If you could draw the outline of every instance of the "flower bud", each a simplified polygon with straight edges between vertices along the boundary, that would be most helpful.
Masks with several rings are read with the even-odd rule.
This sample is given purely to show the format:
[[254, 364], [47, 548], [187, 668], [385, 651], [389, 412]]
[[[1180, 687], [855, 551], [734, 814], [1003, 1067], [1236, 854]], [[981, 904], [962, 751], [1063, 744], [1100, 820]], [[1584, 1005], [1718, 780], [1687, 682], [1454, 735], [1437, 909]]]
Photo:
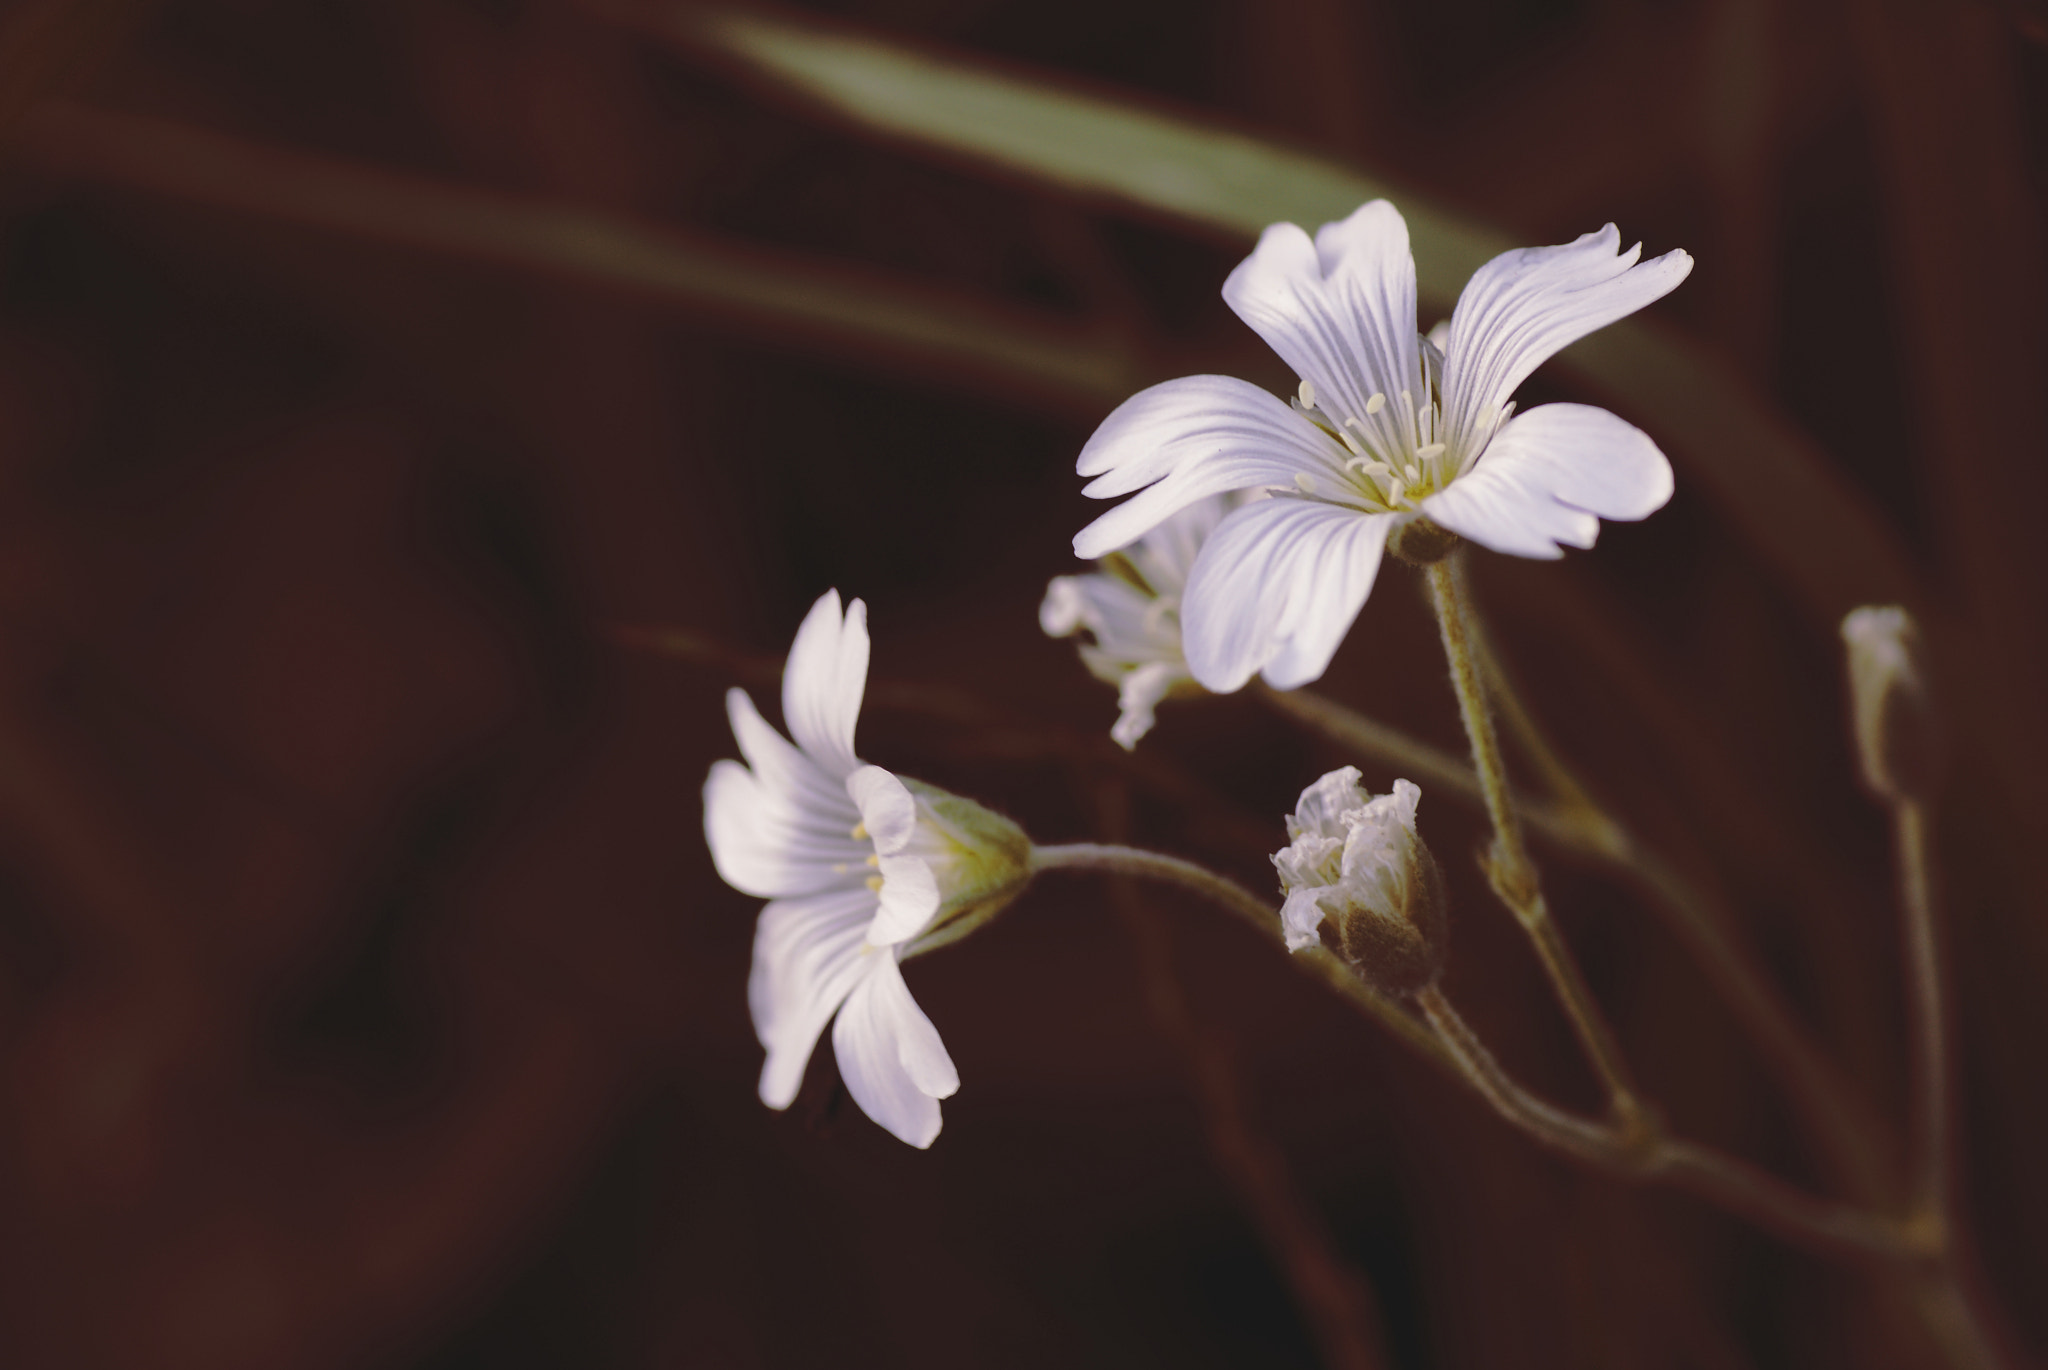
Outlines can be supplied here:
[[939, 907], [923, 931], [912, 941], [904, 954], [915, 955], [952, 942], [981, 926], [1003, 910], [1030, 882], [1032, 845], [1026, 833], [1015, 823], [971, 800], [912, 778], [898, 777], [916, 801], [916, 824], [903, 853], [921, 858], [937, 881]]
[[1373, 799], [1359, 784], [1360, 772], [1349, 766], [1325, 775], [1302, 793], [1295, 814], [1286, 821], [1291, 844], [1273, 857], [1286, 896], [1281, 918], [1288, 947], [1293, 951], [1322, 944], [1321, 926], [1326, 920], [1335, 931], [1335, 949], [1369, 983], [1389, 995], [1406, 995], [1430, 985], [1441, 972], [1448, 945], [1443, 882], [1435, 860], [1417, 832], [1415, 815], [1421, 792], [1412, 782], [1397, 779], [1391, 793]]
[[1891, 802], [1931, 799], [1940, 772], [1942, 747], [1938, 720], [1928, 685], [1923, 646], [1917, 626], [1904, 608], [1864, 606], [1850, 612], [1840, 627], [1846, 647], [1854, 734], [1864, 781], [1875, 794]]

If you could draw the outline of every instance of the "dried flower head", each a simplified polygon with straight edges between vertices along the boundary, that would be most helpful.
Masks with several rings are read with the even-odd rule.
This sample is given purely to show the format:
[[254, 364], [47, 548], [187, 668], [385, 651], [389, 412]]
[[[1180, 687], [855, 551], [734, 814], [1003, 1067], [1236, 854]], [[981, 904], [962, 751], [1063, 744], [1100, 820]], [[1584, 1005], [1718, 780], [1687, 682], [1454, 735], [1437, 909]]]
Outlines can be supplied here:
[[1438, 867], [1415, 827], [1420, 788], [1405, 779], [1396, 781], [1390, 793], [1374, 799], [1359, 785], [1360, 771], [1349, 766], [1327, 774], [1305, 790], [1287, 823], [1290, 845], [1273, 857], [1285, 895], [1281, 918], [1288, 948], [1293, 951], [1322, 944], [1321, 926], [1327, 921], [1335, 933], [1335, 949], [1371, 983], [1389, 994], [1409, 994], [1434, 981], [1444, 963], [1447, 941], [1442, 882]]

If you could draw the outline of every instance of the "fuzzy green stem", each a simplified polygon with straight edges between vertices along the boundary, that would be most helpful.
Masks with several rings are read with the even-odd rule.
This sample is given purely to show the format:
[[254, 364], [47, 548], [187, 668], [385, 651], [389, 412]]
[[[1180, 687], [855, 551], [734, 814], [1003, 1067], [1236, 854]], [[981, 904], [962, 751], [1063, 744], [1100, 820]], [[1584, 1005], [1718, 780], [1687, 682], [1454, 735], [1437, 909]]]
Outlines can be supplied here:
[[[1893, 1167], [1882, 1124], [1818, 1047], [1747, 948], [1733, 934], [1736, 916], [1643, 845], [1574, 778], [1566, 794], [1579, 796], [1582, 802], [1555, 803], [1521, 794], [1514, 804], [1528, 832], [1560, 849], [1617, 874], [1633, 885], [1695, 958], [1782, 1087], [1814, 1141], [1860, 1197], [1870, 1199], [1891, 1190]], [[1423, 784], [1425, 792], [1446, 793], [1475, 805], [1483, 804], [1483, 788], [1467, 763], [1400, 730], [1305, 689], [1281, 692], [1254, 682], [1253, 693], [1274, 710], [1344, 747]], [[1482, 656], [1482, 670], [1519, 743], [1535, 748], [1541, 736], [1534, 719], [1514, 701], [1511, 683]], [[1563, 767], [1544, 739], [1540, 745]]]
[[[1030, 861], [1033, 872], [1062, 869], [1099, 871], [1135, 876], [1180, 886], [1231, 912], [1267, 938], [1284, 947], [1277, 910], [1239, 884], [1194, 863], [1163, 854], [1108, 844], [1077, 843], [1034, 847]], [[1456, 1072], [1437, 1036], [1396, 1002], [1372, 989], [1335, 955], [1321, 948], [1290, 953], [1289, 962], [1315, 976], [1442, 1070]]]
[[1919, 1265], [1928, 1252], [1908, 1227], [1861, 1209], [1810, 1195], [1764, 1172], [1713, 1150], [1667, 1136], [1649, 1114], [1634, 1128], [1587, 1119], [1558, 1108], [1533, 1095], [1509, 1076], [1439, 989], [1431, 985], [1414, 997], [1468, 1082], [1507, 1120], [1550, 1149], [1631, 1180], [1664, 1182], [1690, 1192], [1804, 1248], [1860, 1262]]
[[1447, 559], [1428, 566], [1427, 577], [1454, 689], [1470, 744], [1484, 803], [1495, 832], [1487, 867], [1492, 887], [1524, 929], [1589, 1060], [1607, 1092], [1610, 1111], [1623, 1128], [1643, 1127], [1647, 1114], [1635, 1090], [1622, 1051], [1551, 916], [1526, 849], [1474, 649], [1471, 626], [1455, 564]]
[[1909, 798], [1892, 805], [1911, 1039], [1915, 1181], [1913, 1196], [1916, 1213], [1949, 1231], [1953, 1220], [1951, 1143], [1952, 1107], [1949, 1087], [1948, 1026], [1941, 951], [1933, 903], [1927, 808]]

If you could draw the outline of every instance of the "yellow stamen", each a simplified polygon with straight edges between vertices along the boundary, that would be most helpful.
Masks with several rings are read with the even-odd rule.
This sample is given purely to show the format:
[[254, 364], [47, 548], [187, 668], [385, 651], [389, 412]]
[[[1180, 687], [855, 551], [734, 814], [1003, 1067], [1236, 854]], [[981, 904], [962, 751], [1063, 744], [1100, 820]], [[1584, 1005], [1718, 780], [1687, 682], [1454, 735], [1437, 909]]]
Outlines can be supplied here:
[[878, 875], [869, 877], [865, 882], [868, 888], [873, 891], [878, 892], [883, 888], [883, 879]]
[[858, 822], [851, 830], [850, 836], [855, 840], [867, 840], [870, 836], [863, 822]]
[[879, 854], [871, 854], [866, 859], [866, 864], [871, 867], [875, 868], [879, 868]]

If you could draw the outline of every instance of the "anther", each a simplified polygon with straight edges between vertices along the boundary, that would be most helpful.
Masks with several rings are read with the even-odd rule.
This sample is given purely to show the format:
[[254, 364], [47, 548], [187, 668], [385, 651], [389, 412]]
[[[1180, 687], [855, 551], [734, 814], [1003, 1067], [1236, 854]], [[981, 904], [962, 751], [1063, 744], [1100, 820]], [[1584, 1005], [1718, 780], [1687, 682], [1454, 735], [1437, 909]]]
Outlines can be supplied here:
[[1386, 405], [1386, 396], [1382, 393], [1375, 392], [1366, 402], [1365, 411], [1368, 416], [1375, 415]]
[[1305, 473], [1296, 473], [1294, 478], [1295, 483], [1302, 492], [1312, 495], [1316, 493], [1317, 487], [1313, 477]]
[[879, 892], [883, 886], [883, 878], [878, 875], [867, 878], [865, 884], [872, 891]]
[[851, 829], [850, 836], [855, 840], [866, 840], [870, 837], [863, 821], [858, 823]]
[[1305, 378], [1300, 381], [1298, 391], [1299, 399], [1304, 408], [1312, 409], [1316, 407], [1316, 391], [1312, 382]]
[[866, 859], [865, 864], [873, 868], [879, 868], [879, 854], [870, 854]]
[[1446, 444], [1441, 442], [1434, 442], [1418, 448], [1414, 455], [1420, 460], [1427, 460], [1440, 454], [1446, 450]]
[[1365, 456], [1365, 450], [1359, 441], [1347, 429], [1339, 431], [1338, 436], [1348, 450], [1358, 456]]

